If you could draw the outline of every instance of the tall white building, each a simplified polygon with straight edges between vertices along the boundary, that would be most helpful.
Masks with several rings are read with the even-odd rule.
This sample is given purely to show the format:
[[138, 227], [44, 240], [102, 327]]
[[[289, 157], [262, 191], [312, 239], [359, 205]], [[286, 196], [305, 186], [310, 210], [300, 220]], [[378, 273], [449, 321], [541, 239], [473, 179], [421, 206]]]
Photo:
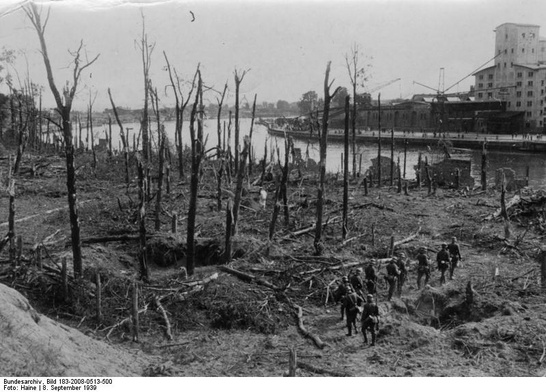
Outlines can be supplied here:
[[524, 131], [541, 132], [546, 128], [544, 106], [546, 86], [546, 38], [539, 37], [540, 26], [527, 24], [505, 23], [496, 28], [495, 51], [495, 65], [475, 72], [475, 101], [482, 101], [501, 100], [507, 102], [507, 110], [524, 112]]

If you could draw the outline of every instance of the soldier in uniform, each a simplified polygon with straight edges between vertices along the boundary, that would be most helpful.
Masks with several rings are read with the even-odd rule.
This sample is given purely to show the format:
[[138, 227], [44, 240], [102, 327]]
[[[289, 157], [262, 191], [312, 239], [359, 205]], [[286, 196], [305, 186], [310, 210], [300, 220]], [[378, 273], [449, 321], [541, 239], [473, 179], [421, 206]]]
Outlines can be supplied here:
[[430, 278], [430, 266], [428, 258], [426, 254], [425, 248], [420, 248], [419, 253], [417, 257], [418, 264], [417, 275], [417, 288], [420, 289], [421, 285], [421, 280], [423, 276], [425, 276], [425, 280], [424, 284], [427, 285]]
[[375, 294], [377, 291], [377, 277], [373, 262], [369, 262], [367, 266], [364, 271], [365, 275], [366, 286], [368, 294]]
[[363, 307], [361, 319], [362, 328], [361, 328], [363, 335], [364, 340], [364, 344], [368, 343], [366, 330], [370, 330], [372, 339], [371, 345], [374, 346], [376, 339], [376, 329], [379, 329], [379, 310], [377, 305], [373, 303], [374, 298], [372, 294], [368, 294], [366, 299], [366, 303]]
[[334, 298], [336, 303], [337, 303], [341, 301], [341, 309], [340, 307], [341, 315], [341, 320], [345, 319], [344, 318], [344, 314], [345, 310], [344, 305], [344, 300], [347, 294], [350, 284], [347, 277], [343, 276], [342, 281], [334, 292]]
[[396, 265], [399, 271], [398, 282], [397, 286], [398, 296], [401, 296], [403, 286], [405, 282], [407, 277], [406, 256], [404, 252], [400, 252], [397, 254], [396, 261]]
[[355, 293], [352, 287], [348, 285], [347, 289], [347, 293], [344, 300], [343, 304], [346, 314], [347, 318], [346, 323], [348, 330], [347, 336], [352, 336], [352, 329], [354, 326], [355, 333], [357, 333], [356, 322], [357, 317], [360, 310], [358, 307], [362, 305], [363, 299]]
[[447, 247], [450, 257], [451, 264], [449, 272], [450, 272], [450, 280], [454, 279], [453, 278], [454, 271], [457, 267], [459, 261], [462, 261], [462, 257], [460, 253], [460, 248], [458, 243], [456, 237], [452, 237], [452, 241]]
[[441, 250], [437, 253], [436, 262], [437, 260], [437, 267], [440, 272], [441, 272], [440, 283], [441, 285], [444, 284], [446, 279], [445, 276], [446, 271], [450, 268], [450, 259], [449, 254], [447, 250], [447, 244], [443, 243], [441, 246]]
[[362, 277], [362, 272], [363, 272], [361, 268], [357, 268], [351, 275], [349, 279], [349, 281], [351, 285], [357, 294], [363, 298], [364, 297], [364, 293], [363, 291], [364, 287], [364, 283]]
[[385, 276], [385, 280], [386, 280], [389, 286], [388, 292], [388, 296], [387, 300], [390, 301], [394, 293], [398, 280], [399, 274], [400, 274], [397, 266], [396, 266], [394, 258], [391, 258], [389, 262], [386, 267], [387, 275]]

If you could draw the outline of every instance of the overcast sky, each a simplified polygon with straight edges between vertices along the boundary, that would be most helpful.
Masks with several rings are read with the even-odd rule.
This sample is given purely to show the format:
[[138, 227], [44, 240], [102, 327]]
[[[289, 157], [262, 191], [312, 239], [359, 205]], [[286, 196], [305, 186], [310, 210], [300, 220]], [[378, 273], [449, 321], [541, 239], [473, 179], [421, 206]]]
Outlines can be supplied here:
[[[63, 0], [43, 2], [52, 8], [46, 32], [46, 39], [57, 83], [60, 87], [69, 79], [70, 49], [74, 50], [82, 39], [90, 59], [100, 53], [99, 59], [83, 77], [75, 105], [77, 109], [85, 108], [91, 92], [97, 95], [95, 107], [100, 110], [109, 106], [106, 89], [110, 86], [117, 105], [137, 108], [143, 105], [143, 89], [141, 55], [134, 42], [140, 39], [142, 27], [141, 8], [144, 13], [149, 42], [155, 44], [152, 60], [151, 79], [161, 92], [161, 105], [171, 107], [174, 101], [171, 93], [165, 94], [163, 88], [167, 83], [163, 50], [167, 53], [171, 63], [184, 78], [190, 78], [200, 62], [205, 83], [221, 90], [226, 80], [234, 93], [233, 73], [235, 68], [249, 71], [241, 86], [241, 92], [250, 102], [257, 93], [259, 102], [297, 101], [305, 91], [314, 90], [321, 96], [326, 64], [331, 60], [334, 85], [350, 87], [344, 57], [355, 43], [361, 48], [361, 66], [369, 64], [369, 89], [397, 78], [402, 80], [380, 90], [383, 98], [408, 98], [415, 93], [432, 92], [412, 82], [418, 82], [434, 88], [438, 88], [440, 68], [444, 68], [446, 88], [470, 74], [494, 56], [494, 28], [506, 22], [546, 25], [546, 0], [369, 0], [349, 1], [291, 0], [195, 1]], [[0, 48], [18, 49], [18, 73], [24, 78], [27, 61], [32, 81], [47, 87], [43, 63], [38, 52], [38, 38], [22, 10], [14, 11], [17, 1], [0, 0]], [[467, 91], [475, 79], [470, 76], [449, 92]], [[54, 105], [48, 87], [44, 96], [47, 104]], [[209, 93], [205, 99], [216, 102], [214, 94]]]

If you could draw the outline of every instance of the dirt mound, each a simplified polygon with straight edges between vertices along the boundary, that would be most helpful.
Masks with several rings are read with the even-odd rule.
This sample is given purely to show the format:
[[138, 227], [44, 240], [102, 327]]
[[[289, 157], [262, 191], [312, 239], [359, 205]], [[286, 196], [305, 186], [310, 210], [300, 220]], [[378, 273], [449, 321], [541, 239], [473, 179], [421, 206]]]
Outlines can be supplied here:
[[0, 301], [2, 305], [0, 309], [0, 360], [1, 376], [13, 377], [18, 376], [50, 376], [140, 376], [147, 362], [140, 356], [131, 354], [118, 348], [114, 348], [103, 342], [95, 340], [74, 329], [54, 321], [40, 314], [33, 309], [26, 298], [17, 291], [0, 284]]

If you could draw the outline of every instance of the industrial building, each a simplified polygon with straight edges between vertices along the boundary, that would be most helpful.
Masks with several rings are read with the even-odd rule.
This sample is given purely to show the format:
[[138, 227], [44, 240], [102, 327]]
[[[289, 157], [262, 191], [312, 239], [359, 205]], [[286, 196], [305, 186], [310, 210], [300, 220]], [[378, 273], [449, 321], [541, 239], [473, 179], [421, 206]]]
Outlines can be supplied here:
[[539, 36], [540, 25], [505, 23], [496, 28], [494, 65], [479, 71], [475, 73], [475, 102], [500, 101], [506, 101], [507, 118], [517, 118], [518, 114], [523, 117], [523, 127], [519, 132], [541, 133], [545, 130], [544, 106], [546, 71], [546, 39]]

